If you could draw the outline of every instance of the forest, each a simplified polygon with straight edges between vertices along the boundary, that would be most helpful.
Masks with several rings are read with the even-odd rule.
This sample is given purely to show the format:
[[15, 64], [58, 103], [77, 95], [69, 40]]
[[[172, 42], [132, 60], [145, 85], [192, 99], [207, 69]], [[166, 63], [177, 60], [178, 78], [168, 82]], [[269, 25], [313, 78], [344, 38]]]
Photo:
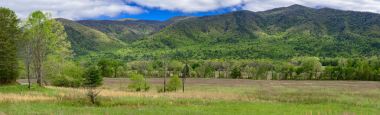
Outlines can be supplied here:
[[[256, 108], [263, 105], [267, 108], [285, 108], [277, 113], [285, 113], [290, 109], [294, 109], [300, 106], [306, 107], [288, 114], [302, 114], [307, 113], [311, 110], [328, 114], [323, 107], [337, 107], [338, 114], [346, 111], [340, 107], [352, 108], [353, 113], [365, 112], [372, 113], [378, 112], [378, 81], [380, 81], [379, 32], [379, 24], [366, 28], [361, 24], [356, 28], [349, 28], [347, 23], [356, 23], [355, 15], [371, 17], [370, 24], [380, 20], [380, 15], [364, 13], [339, 11], [334, 12], [345, 12], [346, 25], [340, 25], [339, 21], [335, 22], [340, 28], [323, 26], [318, 24], [330, 25], [323, 19], [306, 22], [293, 19], [292, 15], [296, 15], [308, 16], [308, 14], [323, 14], [332, 9], [313, 9], [297, 5], [289, 7], [260, 12], [239, 11], [216, 16], [196, 17], [180, 17], [163, 22], [149, 21], [91, 21], [87, 20], [75, 21], [59, 18], [52, 18], [51, 14], [40, 11], [34, 11], [25, 19], [18, 18], [15, 12], [7, 8], [0, 7], [0, 108], [0, 112], [24, 114], [34, 109], [30, 106], [47, 107], [46, 111], [37, 110], [37, 113], [47, 113], [60, 114], [53, 111], [61, 107], [67, 108], [66, 114], [101, 114], [106, 113], [123, 114], [123, 107], [127, 107], [133, 113], [142, 112], [135, 108], [143, 108], [150, 114], [164, 108], [161, 114], [168, 114], [173, 112], [173, 108], [182, 110], [189, 105], [190, 114], [212, 114], [198, 108], [208, 105], [212, 105], [210, 109], [216, 114], [229, 109], [222, 105], [227, 104], [232, 105], [231, 108], [251, 107]], [[31, 96], [20, 103], [5, 101], [18, 93]], [[284, 25], [274, 19], [279, 11], [283, 11], [288, 17], [284, 17], [285, 22], [295, 22]], [[5, 108], [10, 103], [29, 107], [17, 112]], [[354, 83], [364, 86], [357, 89], [367, 89], [355, 93], [348, 89]], [[321, 89], [312, 89], [316, 87], [298, 87], [299, 84], [311, 84]], [[329, 85], [338, 83], [336, 89], [329, 89]], [[240, 114], [244, 114], [244, 110], [236, 110]], [[47, 104], [44, 100], [55, 102]], [[272, 111], [266, 108], [264, 113]], [[178, 110], [177, 114], [186, 113]], [[268, 86], [269, 81], [274, 86]], [[88, 108], [75, 109], [84, 106]], [[115, 111], [109, 111], [114, 106]], [[175, 93], [182, 90], [182, 94]], [[274, 105], [267, 103], [273, 101]], [[86, 109], [90, 112], [82, 112]], [[205, 84], [195, 84], [201, 82]]]

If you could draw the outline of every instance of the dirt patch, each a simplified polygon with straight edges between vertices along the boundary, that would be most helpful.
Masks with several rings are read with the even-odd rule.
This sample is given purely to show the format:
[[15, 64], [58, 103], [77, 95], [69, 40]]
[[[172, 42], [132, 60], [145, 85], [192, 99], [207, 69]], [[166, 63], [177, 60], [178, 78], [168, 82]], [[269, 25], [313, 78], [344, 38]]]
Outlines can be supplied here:
[[[213, 79], [193, 78], [190, 78], [186, 79], [186, 85], [201, 85], [222, 86], [255, 86], [274, 87], [278, 86], [289, 87], [324, 87], [328, 88], [332, 87], [337, 88], [342, 88], [363, 89], [380, 89], [380, 82], [376, 81], [290, 81], [292, 80], [288, 81], [285, 80], [281, 81], [259, 80], [237, 79]], [[107, 85], [125, 85], [130, 83], [130, 80], [127, 78], [105, 78], [104, 80], [104, 84]], [[152, 84], [156, 84], [156, 85], [165, 83], [163, 78], [150, 78], [148, 81]]]
[[[238, 79], [216, 79], [194, 78], [187, 78], [185, 84], [191, 86], [205, 85], [216, 86], [248, 86], [271, 87], [293, 87], [304, 88], [311, 87], [334, 88], [339, 88], [357, 90], [366, 89], [380, 89], [380, 82], [378, 81], [310, 81], [305, 81], [281, 80], [277, 81], [273, 80], [260, 80]], [[130, 82], [131, 81], [127, 78], [104, 78], [104, 85], [107, 86], [127, 86]], [[156, 85], [160, 85], [164, 83], [164, 79], [162, 78], [149, 78], [148, 80], [151, 84]], [[27, 83], [27, 79], [21, 79], [17, 82], [23, 83]], [[35, 80], [31, 81], [35, 82]]]

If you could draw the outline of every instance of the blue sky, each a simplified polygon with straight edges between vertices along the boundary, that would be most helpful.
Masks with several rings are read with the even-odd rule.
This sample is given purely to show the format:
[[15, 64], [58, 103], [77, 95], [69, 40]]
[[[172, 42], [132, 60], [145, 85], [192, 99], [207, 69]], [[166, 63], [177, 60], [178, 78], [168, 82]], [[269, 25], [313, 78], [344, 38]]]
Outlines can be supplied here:
[[126, 18], [130, 18], [144, 20], [156, 20], [163, 21], [169, 19], [173, 17], [180, 16], [200, 16], [215, 15], [222, 14], [234, 11], [239, 9], [227, 8], [223, 8], [215, 10], [203, 12], [188, 12], [190, 13], [178, 11], [163, 10], [156, 8], [146, 8], [146, 11], [142, 13], [138, 14], [134, 14], [122, 13], [119, 15], [114, 17], [102, 16], [94, 18], [85, 18], [81, 20], [85, 20], [87, 19], [104, 20], [114, 20]]
[[176, 16], [199, 16], [221, 14], [237, 10], [262, 11], [280, 7], [284, 7], [297, 4], [309, 7], [327, 7], [336, 9], [380, 13], [380, 0], [1, 0], [0, 7], [6, 7], [14, 10], [21, 19], [26, 18], [32, 11], [40, 10], [51, 14], [52, 18], [65, 18], [75, 20], [93, 19], [100, 20], [112, 20], [124, 18], [132, 18], [148, 20], [164, 20]]

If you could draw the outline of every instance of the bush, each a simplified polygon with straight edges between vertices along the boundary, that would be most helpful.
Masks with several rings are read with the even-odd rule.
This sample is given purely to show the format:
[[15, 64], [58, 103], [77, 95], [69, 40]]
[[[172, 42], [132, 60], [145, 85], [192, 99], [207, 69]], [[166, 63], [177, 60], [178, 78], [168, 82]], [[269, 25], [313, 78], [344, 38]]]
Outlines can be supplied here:
[[240, 78], [241, 78], [241, 70], [239, 68], [235, 67], [231, 72], [231, 77], [235, 79]]
[[136, 91], [148, 91], [150, 88], [149, 84], [148, 84], [143, 76], [144, 75], [134, 73], [130, 75], [131, 84], [128, 85], [128, 88], [133, 90]]
[[53, 56], [49, 56], [48, 59], [49, 60], [44, 63], [44, 66], [46, 70], [44, 73], [48, 79], [50, 81], [51, 85], [65, 87], [79, 87], [82, 85], [83, 81], [83, 74], [84, 72], [82, 67], [78, 65], [74, 62], [73, 61], [61, 60], [60, 59]]
[[100, 72], [97, 66], [90, 66], [92, 67], [88, 68], [84, 74], [85, 82], [84, 81], [84, 86], [89, 87], [97, 87], [101, 85], [102, 85], [103, 78], [102, 77], [100, 74]]
[[92, 104], [94, 104], [99, 105], [100, 103], [98, 99], [97, 99], [100, 93], [100, 91], [98, 91], [93, 88], [89, 88], [87, 91], [87, 94], [86, 95]]
[[182, 86], [182, 82], [178, 76], [177, 75], [173, 76], [172, 76], [167, 85], [167, 90], [165, 90], [170, 92], [171, 91], [175, 91], [181, 87]]
[[80, 87], [82, 84], [83, 80], [79, 79], [76, 79], [72, 77], [66, 76], [61, 76], [63, 77], [58, 77], [52, 80], [52, 85], [56, 86], [65, 87]]

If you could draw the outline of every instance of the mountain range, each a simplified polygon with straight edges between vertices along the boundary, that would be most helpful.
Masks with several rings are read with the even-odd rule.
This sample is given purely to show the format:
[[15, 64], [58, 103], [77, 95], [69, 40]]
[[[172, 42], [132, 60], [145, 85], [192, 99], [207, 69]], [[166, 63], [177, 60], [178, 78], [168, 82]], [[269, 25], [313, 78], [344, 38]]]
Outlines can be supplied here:
[[90, 52], [111, 51], [126, 49], [141, 50], [129, 52], [132, 55], [138, 56], [137, 52], [143, 51], [148, 57], [156, 58], [162, 54], [167, 54], [175, 57], [203, 59], [213, 59], [228, 58], [239, 59], [262, 58], [275, 58], [284, 59], [296, 56], [308, 56], [331, 57], [343, 56], [348, 57], [373, 56], [380, 54], [380, 14], [364, 12], [345, 11], [328, 8], [311, 8], [299, 5], [292, 5], [292, 6], [273, 9], [266, 11], [256, 12], [241, 10], [220, 15], [216, 15], [199, 17], [189, 17], [185, 16], [172, 18], [166, 21], [138, 20], [132, 19], [110, 20], [85, 20], [75, 21], [64, 19], [58, 19], [65, 27], [68, 37], [71, 42], [75, 53], [79, 55], [84, 55]]

